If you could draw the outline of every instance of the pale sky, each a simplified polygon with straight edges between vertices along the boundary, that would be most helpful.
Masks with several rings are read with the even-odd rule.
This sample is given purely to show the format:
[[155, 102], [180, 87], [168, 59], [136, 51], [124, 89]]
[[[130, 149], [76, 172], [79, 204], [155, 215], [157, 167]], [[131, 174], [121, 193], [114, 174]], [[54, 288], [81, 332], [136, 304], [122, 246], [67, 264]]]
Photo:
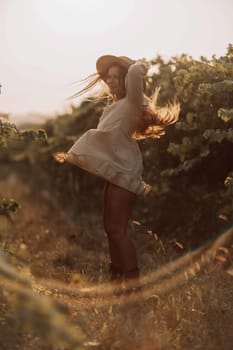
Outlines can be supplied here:
[[227, 45], [233, 42], [233, 0], [79, 0], [0, 0], [0, 83], [2, 87], [2, 93], [0, 97], [0, 112], [10, 113], [11, 121], [21, 120], [24, 114], [32, 113], [51, 116], [69, 109], [70, 103], [65, 98], [76, 91], [72, 83], [85, 77], [95, 71], [95, 62], [98, 57], [104, 54], [126, 55], [134, 59], [144, 57], [150, 60], [160, 53], [165, 59], [185, 53], [198, 59], [202, 54], [210, 59], [214, 53], [218, 57], [226, 53]]

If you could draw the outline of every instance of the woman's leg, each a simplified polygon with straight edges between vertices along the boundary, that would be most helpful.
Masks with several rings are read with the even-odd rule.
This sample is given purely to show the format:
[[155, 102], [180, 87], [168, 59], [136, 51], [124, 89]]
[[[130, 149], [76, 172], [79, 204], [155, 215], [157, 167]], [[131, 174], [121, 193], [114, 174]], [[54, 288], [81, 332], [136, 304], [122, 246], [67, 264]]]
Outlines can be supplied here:
[[112, 272], [130, 278], [138, 277], [139, 273], [136, 252], [133, 242], [127, 234], [127, 226], [137, 195], [113, 184], [106, 182], [104, 193], [104, 213], [103, 217], [104, 221], [104, 227], [107, 234], [109, 246], [109, 251], [110, 255]]

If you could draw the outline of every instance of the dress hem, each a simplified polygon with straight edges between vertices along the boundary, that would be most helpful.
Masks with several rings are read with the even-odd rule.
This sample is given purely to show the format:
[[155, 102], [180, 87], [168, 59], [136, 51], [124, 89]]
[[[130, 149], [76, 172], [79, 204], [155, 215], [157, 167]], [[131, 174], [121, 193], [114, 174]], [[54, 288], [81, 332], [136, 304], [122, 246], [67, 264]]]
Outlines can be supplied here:
[[[143, 180], [139, 180], [134, 178], [130, 175], [115, 168], [106, 161], [97, 158], [90, 155], [80, 155], [82, 154], [77, 155], [69, 151], [65, 155], [65, 160], [73, 164], [78, 166], [83, 169], [116, 185], [125, 189], [138, 195], [146, 195], [151, 191], [152, 187], [148, 184], [146, 184]], [[88, 165], [91, 164], [91, 166]]]

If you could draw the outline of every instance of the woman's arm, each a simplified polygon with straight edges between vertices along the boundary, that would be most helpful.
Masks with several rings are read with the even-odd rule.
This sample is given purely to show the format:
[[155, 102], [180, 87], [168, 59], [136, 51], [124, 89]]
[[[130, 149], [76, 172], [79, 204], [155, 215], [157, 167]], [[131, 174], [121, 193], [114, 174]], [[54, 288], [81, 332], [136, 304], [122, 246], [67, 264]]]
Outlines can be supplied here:
[[149, 68], [149, 63], [144, 59], [138, 59], [134, 64], [129, 67], [125, 82], [126, 88], [126, 94], [128, 101], [136, 107], [140, 108], [142, 106], [143, 102], [143, 91], [144, 77], [146, 74]]

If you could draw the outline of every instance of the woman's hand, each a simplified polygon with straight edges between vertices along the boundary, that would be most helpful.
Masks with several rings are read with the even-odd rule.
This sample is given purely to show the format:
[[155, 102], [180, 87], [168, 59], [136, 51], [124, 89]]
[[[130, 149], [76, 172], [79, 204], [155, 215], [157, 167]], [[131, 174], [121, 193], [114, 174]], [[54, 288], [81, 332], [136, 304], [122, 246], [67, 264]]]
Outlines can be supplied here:
[[146, 60], [147, 59], [143, 57], [143, 58], [137, 60], [136, 63], [142, 64], [143, 65], [145, 70], [145, 75], [151, 67], [151, 66], [150, 62]]
[[64, 163], [67, 158], [67, 153], [63, 152], [56, 152], [52, 154], [53, 158], [58, 162], [60, 163]]

